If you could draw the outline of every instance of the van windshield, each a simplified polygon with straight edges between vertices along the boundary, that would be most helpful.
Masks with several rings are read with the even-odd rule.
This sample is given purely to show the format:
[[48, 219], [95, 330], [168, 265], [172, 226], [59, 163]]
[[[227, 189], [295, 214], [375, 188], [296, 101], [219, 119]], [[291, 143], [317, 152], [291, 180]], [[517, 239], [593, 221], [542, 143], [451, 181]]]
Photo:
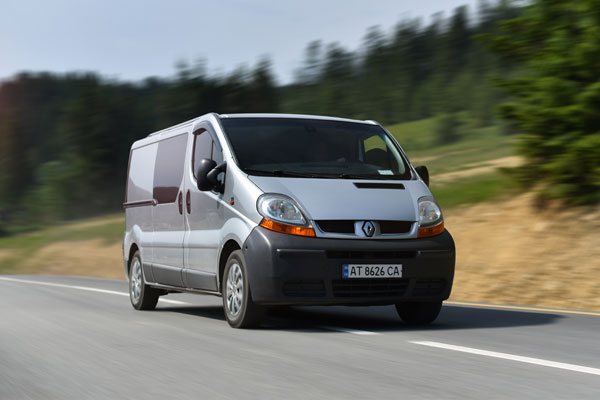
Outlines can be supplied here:
[[239, 165], [248, 175], [266, 175], [292, 177], [366, 179], [384, 179], [388, 180], [409, 179], [410, 173], [407, 164], [396, 146], [381, 127], [374, 125], [340, 121], [288, 118], [223, 118], [221, 121], [231, 144]]

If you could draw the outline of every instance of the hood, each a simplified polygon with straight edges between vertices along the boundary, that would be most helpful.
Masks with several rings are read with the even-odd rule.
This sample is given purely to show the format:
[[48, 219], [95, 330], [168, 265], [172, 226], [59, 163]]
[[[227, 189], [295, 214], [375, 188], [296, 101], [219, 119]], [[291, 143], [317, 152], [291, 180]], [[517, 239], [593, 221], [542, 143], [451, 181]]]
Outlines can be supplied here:
[[[420, 181], [375, 181], [340, 179], [321, 179], [260, 176], [247, 177], [265, 193], [277, 193], [286, 195], [296, 200], [305, 211], [309, 219], [314, 220], [392, 220], [417, 221], [417, 199], [422, 196], [431, 195], [427, 187]], [[405, 189], [391, 188], [359, 188], [354, 184], [375, 184], [379, 185], [402, 184]]]

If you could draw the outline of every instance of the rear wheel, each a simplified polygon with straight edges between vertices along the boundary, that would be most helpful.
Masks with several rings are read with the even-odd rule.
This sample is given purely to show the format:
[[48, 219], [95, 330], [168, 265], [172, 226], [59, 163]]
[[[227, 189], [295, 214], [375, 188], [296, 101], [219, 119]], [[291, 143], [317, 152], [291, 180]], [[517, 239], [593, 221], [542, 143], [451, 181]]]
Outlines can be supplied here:
[[401, 319], [406, 323], [410, 325], [425, 325], [429, 324], [435, 320], [439, 314], [442, 306], [442, 301], [438, 301], [436, 302], [404, 302], [396, 304], [396, 309]]
[[129, 275], [129, 291], [131, 303], [136, 310], [153, 310], [158, 302], [160, 291], [145, 284], [144, 275], [143, 277], [141, 258], [138, 250], [132, 257]]
[[223, 306], [226, 318], [229, 324], [235, 328], [249, 328], [259, 326], [265, 309], [253, 302], [248, 281], [248, 276], [245, 261], [241, 251], [235, 250], [229, 257], [224, 272], [222, 286], [223, 302]]

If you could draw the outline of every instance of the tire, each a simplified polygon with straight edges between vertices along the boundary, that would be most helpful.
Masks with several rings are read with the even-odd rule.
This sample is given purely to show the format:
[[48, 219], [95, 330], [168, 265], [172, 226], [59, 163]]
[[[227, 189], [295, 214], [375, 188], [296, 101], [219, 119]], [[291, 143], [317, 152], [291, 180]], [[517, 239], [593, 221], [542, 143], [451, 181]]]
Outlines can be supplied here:
[[264, 314], [264, 308], [254, 303], [251, 295], [246, 264], [243, 256], [241, 250], [236, 250], [230, 254], [226, 264], [222, 281], [223, 306], [225, 316], [230, 326], [234, 328], [247, 328], [258, 327]]
[[440, 312], [442, 305], [442, 301], [436, 302], [405, 302], [396, 304], [396, 309], [401, 319], [406, 323], [410, 325], [426, 325], [431, 323], [436, 319]]
[[159, 298], [160, 291], [145, 284], [142, 268], [141, 258], [138, 250], [132, 257], [130, 265], [129, 278], [129, 291], [131, 303], [134, 308], [138, 310], [152, 310], [155, 308]]

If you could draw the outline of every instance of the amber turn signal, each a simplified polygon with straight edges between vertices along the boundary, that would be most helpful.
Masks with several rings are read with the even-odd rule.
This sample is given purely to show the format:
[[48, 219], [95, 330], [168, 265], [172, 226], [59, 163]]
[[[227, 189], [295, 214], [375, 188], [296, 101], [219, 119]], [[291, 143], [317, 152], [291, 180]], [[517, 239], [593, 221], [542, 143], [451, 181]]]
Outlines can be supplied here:
[[315, 237], [316, 235], [314, 229], [310, 227], [295, 226], [278, 222], [265, 218], [263, 218], [259, 225], [265, 228], [278, 232], [295, 235], [304, 236]]
[[438, 235], [444, 232], [444, 222], [441, 222], [441, 223], [433, 227], [421, 228], [418, 231], [418, 238], [429, 237]]

